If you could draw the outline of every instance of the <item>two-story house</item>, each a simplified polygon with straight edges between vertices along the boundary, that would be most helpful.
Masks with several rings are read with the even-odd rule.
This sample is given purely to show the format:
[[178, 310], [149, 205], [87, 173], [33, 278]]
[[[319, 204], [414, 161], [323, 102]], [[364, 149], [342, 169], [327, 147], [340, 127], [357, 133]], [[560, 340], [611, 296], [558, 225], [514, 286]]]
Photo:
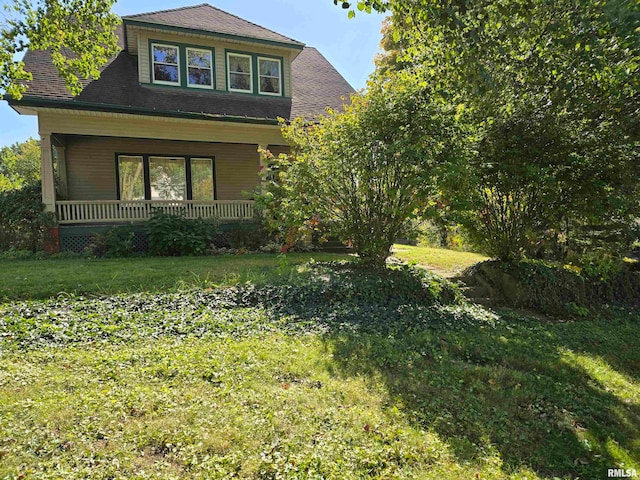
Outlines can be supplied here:
[[83, 91], [75, 98], [68, 92], [47, 51], [27, 51], [24, 60], [27, 69], [34, 75], [27, 92], [20, 101], [8, 99], [11, 106], [22, 115], [37, 115], [42, 148], [42, 175], [43, 201], [47, 210], [56, 213], [62, 250], [78, 250], [87, 245], [94, 226], [145, 221], [156, 207], [169, 212], [184, 211], [190, 217], [216, 218], [229, 222], [252, 218], [253, 202], [245, 196], [259, 184], [260, 146], [277, 153], [288, 149], [279, 130], [278, 119], [306, 118], [311, 121], [330, 107], [338, 110], [354, 90], [316, 49], [206, 4], [124, 17], [117, 33], [122, 51], [105, 66], [98, 80], [86, 82]]

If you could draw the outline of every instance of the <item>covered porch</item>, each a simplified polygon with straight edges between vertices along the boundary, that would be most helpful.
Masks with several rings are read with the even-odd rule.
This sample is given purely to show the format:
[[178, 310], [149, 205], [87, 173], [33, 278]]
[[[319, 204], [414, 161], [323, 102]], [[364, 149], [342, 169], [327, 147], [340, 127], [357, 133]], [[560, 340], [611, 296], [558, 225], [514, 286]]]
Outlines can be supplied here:
[[92, 201], [73, 200], [69, 201], [56, 201], [55, 206], [56, 219], [59, 225], [88, 224], [108, 224], [139, 223], [148, 220], [155, 211], [176, 215], [183, 215], [187, 218], [194, 219], [215, 219], [225, 222], [251, 221], [254, 216], [254, 202], [250, 200], [181, 201], [165, 200], [150, 200], [126, 201], [96, 200]]
[[[247, 222], [254, 218], [254, 205], [252, 196], [261, 181], [258, 174], [260, 166], [259, 145], [247, 143], [201, 142], [53, 134], [42, 137], [42, 169], [43, 201], [48, 212], [54, 213], [57, 224], [61, 226], [78, 225], [137, 224], [145, 222], [157, 211], [169, 214], [183, 215], [187, 218], [217, 219], [222, 223]], [[277, 152], [284, 148], [279, 146], [265, 146]]]

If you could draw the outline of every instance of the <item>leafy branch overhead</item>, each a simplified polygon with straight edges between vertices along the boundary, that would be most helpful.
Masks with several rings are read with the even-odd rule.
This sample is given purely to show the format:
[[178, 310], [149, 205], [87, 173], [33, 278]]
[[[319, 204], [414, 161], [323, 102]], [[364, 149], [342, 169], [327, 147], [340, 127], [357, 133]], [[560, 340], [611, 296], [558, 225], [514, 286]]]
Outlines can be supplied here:
[[110, 11], [116, 0], [12, 0], [5, 5], [5, 20], [0, 26], [0, 96], [8, 95], [19, 100], [27, 89], [26, 83], [33, 78], [19, 58], [27, 49], [42, 50], [50, 50], [54, 64], [70, 92], [76, 95], [80, 93], [83, 81], [100, 77], [100, 69], [119, 51], [115, 30], [120, 22], [119, 17]]

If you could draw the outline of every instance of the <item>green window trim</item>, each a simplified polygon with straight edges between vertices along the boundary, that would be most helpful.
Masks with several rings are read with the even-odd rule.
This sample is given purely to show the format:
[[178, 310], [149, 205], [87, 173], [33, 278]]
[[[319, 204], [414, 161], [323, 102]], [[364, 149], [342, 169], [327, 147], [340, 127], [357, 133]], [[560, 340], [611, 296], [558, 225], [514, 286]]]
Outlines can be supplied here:
[[[229, 92], [260, 96], [280, 97], [287, 98], [284, 86], [284, 57], [250, 52], [225, 49], [225, 75], [227, 90]], [[251, 58], [251, 90], [230, 89], [230, 76], [232, 72], [229, 67], [229, 55], [235, 55], [249, 57]], [[262, 92], [260, 88], [260, 80], [259, 61], [263, 60], [278, 61], [280, 70], [280, 93]]]
[[[159, 86], [188, 89], [203, 90], [215, 90], [216, 86], [216, 77], [215, 48], [201, 45], [185, 44], [177, 42], [170, 42], [150, 39], [148, 40], [149, 48], [149, 76], [150, 84]], [[173, 82], [159, 81], [155, 80], [155, 67], [154, 52], [154, 46], [158, 46], [169, 47], [178, 49], [178, 70], [179, 82]], [[211, 85], [198, 85], [189, 83], [189, 75], [188, 50], [195, 50], [205, 52], [209, 52], [211, 56]]]
[[[142, 164], [142, 177], [144, 192], [144, 201], [148, 201], [152, 200], [151, 172], [150, 171], [150, 159], [180, 159], [184, 160], [185, 170], [185, 180], [186, 184], [185, 188], [186, 198], [182, 201], [192, 201], [194, 192], [192, 180], [192, 160], [199, 162], [209, 160], [211, 164], [212, 195], [213, 201], [217, 200], [216, 170], [215, 165], [215, 157], [204, 155], [184, 155], [154, 154], [124, 153], [119, 152], [115, 154], [116, 192], [118, 201], [130, 201], [122, 199], [122, 191], [120, 165], [121, 158], [130, 161], [136, 159], [140, 159]], [[203, 201], [211, 201], [209, 200], [200, 200]]]

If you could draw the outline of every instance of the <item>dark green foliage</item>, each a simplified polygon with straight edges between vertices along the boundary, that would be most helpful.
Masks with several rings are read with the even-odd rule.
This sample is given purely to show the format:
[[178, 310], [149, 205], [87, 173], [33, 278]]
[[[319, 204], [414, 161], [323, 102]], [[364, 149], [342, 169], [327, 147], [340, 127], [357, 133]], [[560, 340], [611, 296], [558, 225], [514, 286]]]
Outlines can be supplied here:
[[640, 272], [631, 264], [623, 264], [618, 261], [598, 261], [594, 259], [583, 267], [554, 265], [538, 261], [526, 261], [507, 263], [492, 261], [481, 263], [470, 268], [465, 281], [486, 289], [494, 301], [500, 304], [512, 307], [528, 308], [548, 314], [582, 316], [588, 314], [591, 307], [597, 309], [607, 306], [640, 307]]
[[295, 282], [283, 286], [265, 287], [255, 291], [257, 295], [249, 295], [250, 303], [257, 303], [273, 307], [277, 306], [298, 311], [311, 309], [319, 313], [326, 304], [334, 307], [339, 304], [353, 307], [357, 306], [353, 312], [360, 312], [368, 305], [374, 304], [378, 306], [393, 307], [409, 304], [426, 305], [455, 303], [461, 298], [455, 285], [445, 279], [419, 267], [403, 265], [377, 267], [354, 262], [312, 263], [309, 274], [297, 277]]
[[217, 230], [216, 224], [202, 219], [188, 219], [181, 215], [170, 215], [157, 209], [146, 223], [150, 254], [160, 256], [204, 255], [210, 245]]
[[[615, 0], [576, 2], [572, 0], [542, 1], [507, 0], [499, 2], [441, 2], [434, 0], [366, 0], [343, 3], [348, 9], [391, 11], [392, 28], [386, 28], [383, 46], [391, 50], [395, 70], [418, 72], [422, 83], [432, 89], [431, 100], [456, 105], [462, 153], [433, 172], [442, 188], [440, 202], [448, 208], [455, 223], [464, 224], [477, 244], [486, 252], [507, 261], [524, 257], [561, 258], [572, 252], [601, 251], [623, 254], [633, 236], [634, 221], [640, 216], [640, 114], [640, 63], [640, 3]], [[391, 73], [388, 67], [381, 70], [382, 80]]]
[[[224, 320], [218, 320], [219, 324], [200, 321], [200, 315], [212, 308], [226, 310], [258, 307], [267, 309], [274, 314], [274, 324], [260, 326], [265, 331], [278, 328], [276, 318], [298, 318], [290, 326], [292, 332], [310, 329], [320, 331], [348, 323], [363, 330], [397, 329], [400, 322], [407, 328], [416, 328], [416, 324], [449, 322], [440, 310], [440, 306], [461, 305], [460, 296], [455, 284], [418, 267], [400, 266], [373, 268], [350, 262], [311, 263], [308, 271], [281, 285], [268, 285], [261, 287], [245, 283], [234, 288], [198, 290], [161, 295], [144, 294], [127, 296], [113, 296], [75, 305], [73, 309], [60, 310], [62, 317], [50, 316], [47, 312], [59, 309], [54, 299], [46, 306], [34, 303], [19, 303], [3, 312], [0, 329], [11, 330], [14, 342], [24, 347], [93, 341], [100, 338], [121, 341], [166, 335], [216, 336], [224, 326]], [[225, 332], [236, 336], [249, 335], [254, 327], [250, 315], [247, 322], [233, 327], [237, 332]], [[112, 328], [104, 322], [105, 315], [117, 320], [118, 328]], [[140, 320], [152, 313], [158, 320]], [[82, 321], [87, 315], [95, 320], [90, 322]], [[319, 323], [315, 326], [307, 325], [311, 319]], [[394, 320], [388, 326], [385, 319]]]
[[44, 212], [41, 197], [41, 188], [39, 184], [25, 187], [19, 190], [0, 192], [0, 251], [9, 249], [37, 251], [43, 249], [48, 231], [48, 227], [53, 226], [53, 218], [52, 214]]
[[103, 233], [97, 233], [92, 237], [92, 241], [89, 248], [92, 254], [98, 257], [118, 258], [131, 256], [135, 254], [135, 231], [132, 227], [124, 226], [117, 226], [110, 229]]
[[224, 232], [224, 236], [228, 244], [228, 247], [234, 249], [242, 249], [252, 251], [257, 251], [262, 247], [272, 241], [273, 237], [264, 227], [259, 218], [255, 218], [253, 223], [240, 223], [234, 224]]

